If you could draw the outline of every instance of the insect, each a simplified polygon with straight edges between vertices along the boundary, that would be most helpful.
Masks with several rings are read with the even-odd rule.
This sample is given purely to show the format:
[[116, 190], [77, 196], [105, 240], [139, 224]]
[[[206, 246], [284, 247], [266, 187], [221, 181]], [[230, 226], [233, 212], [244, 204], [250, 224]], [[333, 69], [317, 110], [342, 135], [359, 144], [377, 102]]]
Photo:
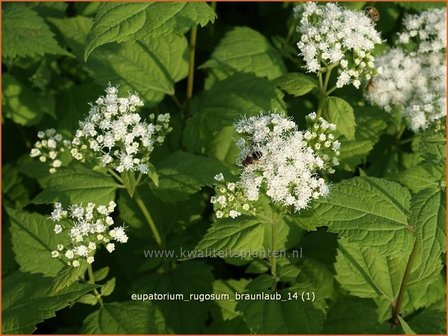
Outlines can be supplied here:
[[375, 7], [371, 6], [367, 6], [364, 11], [365, 11], [365, 13], [372, 21], [376, 22], [380, 20], [380, 16], [379, 12]]
[[244, 167], [248, 167], [247, 166], [255, 163], [256, 162], [262, 157], [262, 153], [259, 151], [254, 151], [254, 152], [248, 155], [247, 156], [242, 162], [242, 164]]

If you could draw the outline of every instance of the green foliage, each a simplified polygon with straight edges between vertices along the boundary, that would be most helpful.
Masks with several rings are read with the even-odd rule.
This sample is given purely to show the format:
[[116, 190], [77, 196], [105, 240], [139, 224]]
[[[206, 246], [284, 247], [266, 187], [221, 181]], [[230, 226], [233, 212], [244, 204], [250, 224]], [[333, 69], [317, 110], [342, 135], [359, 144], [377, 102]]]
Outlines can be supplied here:
[[4, 279], [2, 286], [4, 294], [2, 309], [2, 332], [6, 334], [30, 334], [36, 329], [36, 325], [44, 319], [55, 316], [55, 312], [71, 304], [78, 298], [92, 289], [92, 286], [84, 284], [77, 283], [65, 289], [58, 291], [54, 291], [51, 278], [45, 278], [37, 275], [33, 275], [17, 272]]
[[118, 302], [114, 302], [105, 304], [98, 310], [87, 316], [84, 322], [82, 332], [86, 334], [137, 334], [160, 333], [166, 332], [164, 320], [159, 310], [150, 303]]
[[[446, 334], [446, 130], [444, 118], [416, 134], [405, 128], [402, 111], [396, 107], [389, 113], [371, 105], [364, 97], [370, 83], [362, 82], [360, 88], [334, 86], [336, 72], [322, 66], [321, 77], [307, 72], [296, 45], [299, 40], [292, 4], [258, 3], [161, 2], [6, 3], [2, 4], [2, 84], [3, 132], [2, 333], [7, 334], [248, 334]], [[217, 216], [209, 199], [218, 192], [215, 176], [222, 173], [227, 183], [237, 181], [243, 169], [235, 164], [240, 154], [234, 124], [236, 120], [272, 112], [286, 115], [304, 131], [311, 111], [336, 125], [335, 137], [340, 143], [339, 165], [334, 173], [321, 176], [329, 187], [329, 195], [312, 201], [306, 209], [297, 213], [269, 200], [263, 185], [253, 214], [224, 219]], [[123, 95], [138, 93], [145, 105], [137, 111], [142, 119], [169, 113], [172, 130], [161, 145], [151, 152], [148, 175], [133, 171], [119, 172], [73, 159], [67, 149], [56, 172], [49, 174], [49, 164], [29, 155], [39, 131], [54, 128], [70, 141], [78, 128], [110, 81]], [[93, 265], [83, 260], [77, 268], [67, 264], [66, 259], [51, 258], [58, 244], [68, 245], [70, 237], [55, 233], [55, 222], [50, 219], [55, 201], [68, 208], [74, 203], [105, 205], [114, 200], [117, 208], [111, 215], [116, 227], [122, 226], [129, 239], [112, 253], [96, 244]], [[374, 3], [382, 18], [374, 24], [384, 42], [375, 52], [376, 57], [392, 46], [402, 28], [401, 18], [429, 8], [444, 7], [444, 3], [386, 3]], [[237, 294], [280, 295], [282, 299], [236, 300]], [[137, 297], [148, 294], [181, 294], [182, 298], [144, 300]], [[352, 10], [363, 10], [370, 2], [344, 3]], [[206, 295], [226, 295], [230, 298], [207, 299]], [[263, 156], [247, 165], [263, 163]], [[64, 218], [58, 224], [69, 226]]]
[[115, 192], [119, 185], [114, 182], [113, 178], [102, 173], [93, 171], [79, 164], [75, 164], [70, 167], [62, 168], [48, 179], [46, 188], [38, 195], [34, 198], [33, 202], [38, 204], [47, 203], [60, 202], [68, 204], [93, 202], [97, 204], [101, 204], [105, 205], [115, 197]]
[[32, 8], [20, 3], [11, 3], [3, 6], [2, 18], [3, 28], [2, 48], [3, 52], [2, 57], [9, 59], [13, 59], [17, 57], [23, 57], [50, 54], [69, 55], [71, 54], [59, 45], [50, 29], [42, 17]]

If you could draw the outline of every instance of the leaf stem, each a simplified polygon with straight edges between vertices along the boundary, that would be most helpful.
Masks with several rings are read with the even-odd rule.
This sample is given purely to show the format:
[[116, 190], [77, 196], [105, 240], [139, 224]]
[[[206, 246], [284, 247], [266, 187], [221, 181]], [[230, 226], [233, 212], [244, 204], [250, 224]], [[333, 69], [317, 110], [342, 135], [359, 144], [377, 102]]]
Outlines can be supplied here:
[[122, 184], [124, 184], [123, 181], [119, 175], [115, 173], [112, 169], [108, 169], [108, 172], [116, 179]]
[[408, 259], [402, 281], [401, 282], [399, 291], [398, 295], [396, 299], [392, 304], [392, 313], [391, 326], [394, 328], [400, 324], [398, 317], [400, 313], [401, 306], [404, 296], [405, 291], [410, 275], [415, 257], [417, 253], [418, 249], [417, 238], [414, 243], [413, 247]]
[[[89, 278], [88, 282], [93, 285], [95, 284], [95, 280], [93, 272], [92, 265], [88, 263], [87, 268]], [[103, 304], [101, 296], [95, 287], [93, 290], [93, 291], [98, 300], [98, 301], [102, 307]]]
[[134, 199], [142, 212], [150, 228], [150, 229], [154, 236], [154, 238], [159, 246], [162, 246], [162, 241], [161, 237], [153, 220], [138, 191], [139, 190], [135, 190], [134, 197]]
[[187, 101], [190, 101], [193, 95], [194, 76], [195, 60], [195, 52], [197, 36], [197, 28], [195, 25], [191, 30], [190, 36], [189, 51], [189, 67], [187, 83]]
[[275, 254], [276, 234], [277, 221], [275, 217], [270, 224], [272, 224], [271, 231], [271, 253], [270, 260], [271, 270], [271, 274], [273, 277], [275, 282], [274, 283], [276, 288], [277, 280], [277, 259]]

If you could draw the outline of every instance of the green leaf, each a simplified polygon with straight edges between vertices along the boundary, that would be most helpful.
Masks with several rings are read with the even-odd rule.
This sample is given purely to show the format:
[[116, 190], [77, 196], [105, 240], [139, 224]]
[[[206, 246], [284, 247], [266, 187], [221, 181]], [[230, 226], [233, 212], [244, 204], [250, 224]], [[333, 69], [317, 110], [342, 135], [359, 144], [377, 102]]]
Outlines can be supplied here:
[[59, 46], [48, 26], [43, 19], [39, 16], [37, 12], [25, 4], [19, 3], [10, 3], [3, 6], [2, 21], [2, 43], [3, 57], [12, 59], [18, 57], [34, 56], [48, 54], [71, 55], [71, 54]]
[[410, 327], [403, 318], [399, 315], [397, 316], [400, 322], [401, 326], [403, 330], [406, 335], [414, 335], [416, 334]]
[[221, 80], [226, 78], [238, 72], [252, 73], [259, 77], [266, 77], [269, 79], [273, 79], [284, 74], [286, 69], [280, 56], [276, 49], [274, 49], [266, 38], [258, 32], [248, 27], [235, 27], [225, 35], [213, 52], [210, 59], [203, 64], [201, 68], [209, 69], [213, 74]]
[[183, 294], [184, 300], [161, 300], [153, 301], [154, 305], [160, 308], [166, 321], [166, 325], [175, 333], [190, 333], [198, 332], [198, 326], [204, 325], [205, 321], [209, 318], [209, 313], [214, 303], [206, 301], [202, 302], [195, 300], [190, 300], [190, 295], [197, 294], [212, 293], [212, 289], [213, 275], [211, 271], [211, 267], [203, 263], [195, 261], [188, 261], [179, 263], [175, 268], [163, 273], [153, 273], [150, 275], [144, 275], [139, 281], [135, 282], [135, 287], [134, 292], [143, 293], [162, 293]]
[[241, 315], [236, 309], [237, 303], [234, 299], [235, 297], [235, 293], [242, 293], [244, 289], [249, 282], [249, 280], [243, 278], [238, 280], [233, 279], [223, 280], [217, 280], [213, 282], [213, 293], [219, 295], [226, 294], [230, 296], [230, 300], [217, 300], [215, 301], [219, 308], [219, 313], [216, 318], [224, 321], [233, 319]]
[[79, 303], [91, 305], [96, 305], [98, 302], [98, 298], [94, 295], [89, 293], [80, 297], [77, 301], [77, 303]]
[[427, 188], [432, 189], [436, 189], [441, 187], [445, 180], [445, 167], [431, 164], [424, 164], [426, 163], [410, 168], [401, 171], [392, 175], [391, 178], [398, 181], [412, 191], [412, 192], [417, 193]]
[[378, 323], [378, 316], [375, 303], [371, 300], [352, 297], [345, 297], [336, 301], [329, 311], [324, 324], [323, 334], [356, 334], [373, 333], [375, 332], [374, 328]]
[[112, 177], [92, 170], [80, 164], [76, 164], [69, 167], [62, 168], [50, 176], [47, 187], [39, 194], [34, 198], [33, 202], [37, 204], [43, 204], [47, 203], [60, 202], [68, 204], [79, 203], [85, 203], [92, 202], [98, 205], [105, 205], [115, 198], [115, 191], [118, 187]]
[[149, 302], [115, 302], [103, 304], [100, 309], [87, 316], [84, 322], [82, 330], [82, 334], [153, 334], [166, 333], [165, 322], [159, 311], [154, 305]]
[[253, 219], [241, 216], [235, 219], [226, 219], [214, 222], [205, 235], [195, 248], [198, 250], [214, 251], [241, 252], [245, 252], [249, 251], [256, 252], [264, 251], [264, 225], [257, 219]]
[[75, 268], [71, 266], [65, 265], [65, 267], [60, 270], [56, 275], [54, 279], [53, 288], [56, 292], [68, 287], [77, 281], [83, 279], [85, 273], [87, 269], [87, 264], [85, 261], [81, 261], [80, 266]]
[[99, 9], [89, 36], [89, 42], [85, 51], [84, 56], [85, 60], [98, 47], [107, 43], [116, 42], [133, 41], [146, 38], [148, 36], [160, 37], [170, 33], [183, 34], [192, 27], [198, 25], [204, 26], [209, 22], [214, 20], [216, 16], [211, 7], [204, 3], [103, 3]]
[[55, 312], [68, 306], [83, 295], [92, 290], [93, 286], [85, 284], [76, 284], [57, 292], [53, 290], [52, 279], [26, 273], [16, 272], [3, 280], [2, 325], [2, 332], [5, 334], [30, 334], [36, 329], [36, 325], [45, 319], [50, 318], [55, 316]]
[[[126, 42], [119, 45], [111, 45], [100, 48], [89, 59], [85, 64], [86, 70], [91, 73], [96, 82], [102, 86], [106, 86], [109, 82], [120, 85], [120, 89], [124, 91], [138, 91], [145, 102], [146, 106], [154, 105], [162, 100], [165, 94], [174, 95], [174, 84], [186, 77], [188, 70], [187, 52], [188, 44], [186, 38], [172, 33], [167, 33], [163, 38], [145, 35], [145, 39], [134, 42]], [[92, 26], [92, 19], [79, 16], [74, 18], [52, 19], [51, 21], [63, 35], [67, 43], [74, 51], [78, 58], [82, 56], [82, 48], [87, 40], [87, 35]]]
[[134, 171], [125, 171], [121, 173], [121, 178], [123, 182], [123, 184], [126, 188], [131, 198], [134, 195], [136, 187], [136, 179]]
[[12, 119], [16, 124], [29, 126], [39, 123], [45, 113], [52, 115], [54, 112], [55, 106], [54, 97], [50, 94], [44, 97], [39, 95], [28, 86], [9, 74], [5, 74], [2, 78], [3, 86], [3, 102], [5, 117]]
[[348, 139], [353, 139], [355, 135], [355, 125], [356, 127], [355, 117], [353, 109], [349, 103], [342, 98], [330, 96], [325, 101], [323, 107], [323, 117], [328, 121], [335, 124], [338, 131], [342, 134]]
[[116, 279], [115, 278], [111, 278], [113, 279], [108, 280], [105, 284], [101, 286], [101, 295], [104, 296], [108, 296], [112, 294], [115, 288], [116, 283]]
[[275, 79], [272, 83], [282, 90], [291, 95], [295, 97], [302, 96], [308, 93], [318, 86], [316, 82], [313, 77], [300, 73], [292, 72], [294, 73], [288, 73]]
[[[251, 333], [270, 334], [294, 334], [321, 333], [324, 317], [323, 312], [313, 307], [311, 303], [303, 302], [301, 300], [288, 300], [284, 301], [280, 300], [240, 300], [237, 305], [237, 309], [242, 312], [242, 315]], [[267, 275], [261, 275], [246, 286], [245, 294], [268, 293], [266, 294], [276, 293], [272, 290], [273, 284], [273, 279]], [[286, 298], [288, 294], [295, 291], [299, 292], [299, 288], [290, 288], [278, 291], [283, 298]]]
[[411, 204], [411, 211], [409, 221], [415, 229], [415, 233], [419, 244], [419, 251], [418, 256], [422, 261], [422, 265], [419, 276], [424, 277], [430, 274], [433, 265], [439, 261], [441, 253], [446, 251], [446, 194], [437, 189], [426, 189], [413, 196]]
[[47, 276], [55, 276], [66, 264], [60, 259], [51, 257], [51, 251], [55, 250], [57, 245], [67, 243], [66, 239], [54, 233], [54, 223], [40, 214], [34, 213], [29, 213], [18, 210], [6, 209], [6, 212], [11, 221], [11, 228], [10, 228], [13, 247], [16, 261], [20, 266], [20, 270], [24, 272], [37, 273], [41, 273]]
[[315, 209], [309, 213], [305, 212], [300, 220], [329, 226], [329, 231], [337, 233], [340, 237], [344, 237], [353, 242], [360, 242], [381, 254], [391, 254], [398, 253], [411, 244], [413, 240], [412, 227], [413, 223], [409, 223], [407, 216], [409, 212], [411, 198], [408, 190], [395, 182], [371, 177], [358, 177], [351, 179], [345, 180], [332, 186], [329, 198], [317, 200]]
[[[216, 152], [219, 150], [210, 146], [213, 142], [216, 146], [221, 146], [221, 142], [214, 142], [214, 139], [224, 127], [233, 125], [236, 120], [244, 116], [256, 115], [263, 111], [267, 112], [273, 110], [285, 110], [285, 105], [282, 99], [282, 95], [268, 80], [248, 74], [240, 73], [215, 84], [210, 90], [204, 92], [200, 97], [193, 100], [191, 105], [191, 109], [194, 113], [188, 122], [184, 132], [184, 143], [188, 150], [195, 152], [204, 153], [211, 151]], [[229, 134], [229, 140], [233, 136]], [[227, 141], [224, 146], [228, 147]]]
[[[442, 335], [446, 334], [446, 315], [444, 311], [434, 309], [432, 306], [423, 310], [417, 314], [413, 316], [408, 318], [408, 323], [416, 333], [421, 334], [438, 334]], [[445, 301], [445, 299], [442, 300]]]
[[94, 272], [94, 277], [96, 282], [104, 280], [107, 276], [110, 268], [107, 266], [108, 267], [104, 267]]
[[187, 152], [176, 151], [160, 163], [157, 168], [159, 182], [157, 186], [151, 189], [154, 195], [163, 201], [170, 202], [182, 201], [188, 199], [190, 195], [197, 192], [204, 186], [210, 186], [215, 183], [214, 176], [219, 173], [226, 173], [228, 170], [222, 163], [213, 158], [195, 155]]

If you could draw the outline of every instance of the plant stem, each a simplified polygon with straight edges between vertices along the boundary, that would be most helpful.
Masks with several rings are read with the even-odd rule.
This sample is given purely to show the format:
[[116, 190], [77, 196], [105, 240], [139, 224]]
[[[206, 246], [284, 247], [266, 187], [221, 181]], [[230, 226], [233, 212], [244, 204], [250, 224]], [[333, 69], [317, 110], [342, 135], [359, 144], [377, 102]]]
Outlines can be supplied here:
[[108, 169], [108, 172], [116, 179], [122, 184], [123, 184], [123, 182], [120, 176], [113, 171], [112, 169]]
[[396, 299], [392, 305], [392, 313], [391, 326], [394, 327], [398, 326], [400, 323], [398, 319], [398, 316], [400, 312], [401, 306], [405, 291], [410, 275], [414, 260], [418, 250], [417, 238], [414, 243], [413, 247], [408, 259], [403, 278], [401, 282], [399, 291], [398, 295]]
[[189, 69], [187, 83], [187, 101], [190, 101], [193, 95], [194, 74], [195, 62], [195, 51], [197, 35], [197, 28], [195, 25], [191, 30], [190, 36], [189, 51]]
[[[88, 282], [93, 285], [95, 284], [95, 280], [92, 267], [91, 264], [88, 264], [87, 269], [89, 278]], [[98, 301], [100, 304], [101, 305], [103, 304], [101, 296], [97, 290], [96, 287], [93, 291], [95, 295], [98, 299]]]
[[143, 201], [143, 200], [137, 190], [136, 190], [134, 194], [134, 199], [142, 212], [153, 234], [157, 244], [162, 247], [162, 241], [161, 237], [153, 220], [148, 210]]
[[327, 67], [327, 72], [325, 78], [323, 89], [324, 94], [327, 96], [329, 93], [327, 91], [328, 86], [332, 70], [333, 70], [334, 66], [335, 65], [331, 65]]

